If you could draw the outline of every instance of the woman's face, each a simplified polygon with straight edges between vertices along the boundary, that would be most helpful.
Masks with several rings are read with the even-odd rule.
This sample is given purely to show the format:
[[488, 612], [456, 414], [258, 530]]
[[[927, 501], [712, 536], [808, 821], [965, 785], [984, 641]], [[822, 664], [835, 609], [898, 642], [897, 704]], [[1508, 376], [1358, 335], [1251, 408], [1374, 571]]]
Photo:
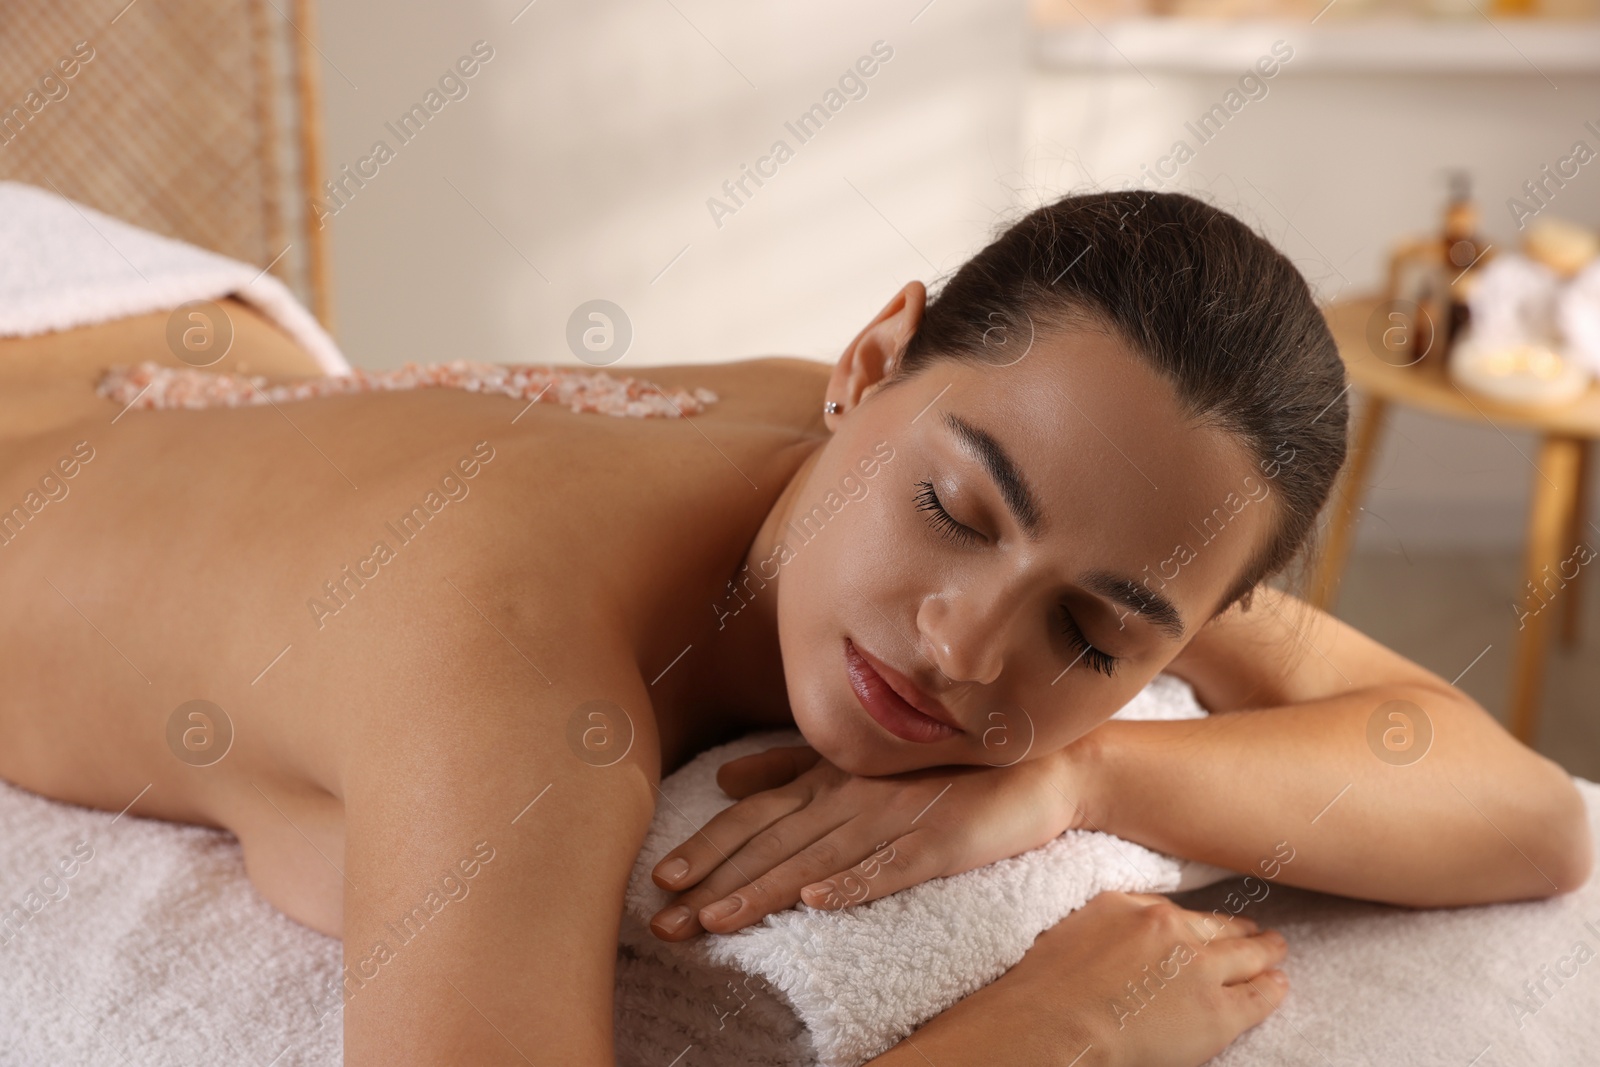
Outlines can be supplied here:
[[1224, 431], [1186, 424], [1170, 386], [1114, 336], [1087, 327], [1036, 337], [1026, 356], [1006, 367], [945, 360], [884, 387], [867, 352], [866, 367], [837, 368], [829, 396], [844, 403], [831, 437], [791, 488], [785, 522], [754, 569], [778, 582], [778, 628], [790, 704], [798, 728], [824, 757], [852, 774], [879, 775], [948, 764], [1003, 765], [1057, 751], [1111, 716], [1172, 659], [1210, 616], [1270, 532], [1276, 509], [1268, 478], [1242, 444]]

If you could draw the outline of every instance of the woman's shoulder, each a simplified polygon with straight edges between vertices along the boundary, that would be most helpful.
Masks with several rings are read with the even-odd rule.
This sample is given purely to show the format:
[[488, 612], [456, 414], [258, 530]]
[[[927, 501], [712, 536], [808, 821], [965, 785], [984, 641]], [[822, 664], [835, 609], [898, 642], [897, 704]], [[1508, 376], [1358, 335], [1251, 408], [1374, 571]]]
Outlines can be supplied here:
[[717, 394], [718, 400], [707, 409], [706, 416], [717, 421], [768, 423], [801, 430], [822, 430], [821, 404], [832, 365], [821, 361], [792, 357], [760, 357], [720, 363], [667, 365], [629, 370], [630, 374], [666, 387], [705, 388]]
[[821, 407], [827, 369], [804, 360], [775, 359], [706, 366], [639, 368], [628, 373], [662, 387], [710, 388], [719, 398], [703, 412], [686, 418], [619, 418], [570, 412], [541, 403], [499, 436], [485, 429], [498, 455], [467, 508], [481, 502], [473, 522], [463, 526], [469, 540], [449, 558], [470, 561], [485, 587], [521, 606], [519, 624], [541, 643], [614, 640], [637, 651], [655, 673], [693, 637], [657, 649], [715, 620], [714, 603], [782, 490], [822, 432]]
[[652, 548], [687, 553], [692, 546], [675, 544], [671, 531], [683, 531], [692, 544], [720, 555], [733, 544], [742, 550], [811, 446], [826, 433], [821, 411], [828, 369], [809, 360], [776, 358], [710, 365], [629, 368], [627, 375], [666, 389], [705, 389], [717, 396], [703, 411], [680, 418], [621, 418], [575, 413], [542, 403], [505, 429], [495, 444], [510, 456], [505, 469], [517, 471], [518, 491], [499, 499], [509, 522], [548, 541], [561, 538], [611, 564], [653, 555]]

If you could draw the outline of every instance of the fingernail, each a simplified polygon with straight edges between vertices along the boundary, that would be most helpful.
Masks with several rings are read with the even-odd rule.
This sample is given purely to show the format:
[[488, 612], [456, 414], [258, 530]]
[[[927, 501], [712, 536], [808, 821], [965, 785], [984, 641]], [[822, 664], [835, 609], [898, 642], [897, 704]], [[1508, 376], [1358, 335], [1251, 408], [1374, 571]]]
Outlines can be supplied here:
[[687, 876], [689, 869], [689, 864], [687, 860], [680, 857], [664, 863], [657, 869], [659, 874], [665, 881], [676, 882]]
[[667, 933], [675, 933], [683, 927], [692, 917], [692, 913], [688, 907], [683, 905], [678, 905], [664, 911], [657, 919], [654, 925], [661, 930]]
[[734, 896], [716, 902], [703, 908], [700, 913], [703, 920], [718, 921], [730, 917], [742, 907], [742, 902], [738, 897]]

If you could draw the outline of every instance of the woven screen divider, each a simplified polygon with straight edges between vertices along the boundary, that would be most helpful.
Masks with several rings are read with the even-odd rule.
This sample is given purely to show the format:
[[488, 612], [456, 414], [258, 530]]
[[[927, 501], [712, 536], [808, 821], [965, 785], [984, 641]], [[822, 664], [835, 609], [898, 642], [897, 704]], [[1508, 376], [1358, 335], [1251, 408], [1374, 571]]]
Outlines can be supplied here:
[[135, 224], [274, 271], [330, 326], [324, 239], [304, 207], [320, 179], [320, 107], [312, 0], [36, 0], [5, 0], [0, 5], [0, 177], [48, 189]]

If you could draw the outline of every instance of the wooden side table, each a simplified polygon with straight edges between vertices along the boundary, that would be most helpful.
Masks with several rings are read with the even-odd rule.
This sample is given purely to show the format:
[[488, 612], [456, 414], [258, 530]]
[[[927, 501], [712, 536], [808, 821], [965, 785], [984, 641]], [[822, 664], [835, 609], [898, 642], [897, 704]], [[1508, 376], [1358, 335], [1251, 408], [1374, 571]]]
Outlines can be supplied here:
[[[1529, 612], [1517, 633], [1512, 685], [1509, 700], [1511, 733], [1530, 746], [1536, 736], [1545, 657], [1554, 612], [1560, 611], [1560, 637], [1565, 648], [1577, 641], [1584, 565], [1568, 580], [1558, 570], [1579, 544], [1587, 542], [1585, 489], [1588, 480], [1592, 440], [1600, 436], [1600, 387], [1593, 384], [1583, 396], [1560, 407], [1536, 408], [1504, 404], [1466, 391], [1441, 374], [1389, 362], [1368, 342], [1369, 322], [1384, 302], [1375, 297], [1341, 302], [1325, 310], [1351, 382], [1367, 399], [1355, 426], [1345, 472], [1335, 493], [1324, 551], [1313, 576], [1310, 600], [1320, 608], [1331, 610], [1350, 547], [1370, 471], [1390, 409], [1395, 404], [1504, 429], [1530, 430], [1541, 436], [1527, 528], [1524, 575], [1538, 590], [1546, 568], [1566, 581], [1549, 608]], [[1527, 594], [1524, 586], [1511, 601], [1520, 603]]]

